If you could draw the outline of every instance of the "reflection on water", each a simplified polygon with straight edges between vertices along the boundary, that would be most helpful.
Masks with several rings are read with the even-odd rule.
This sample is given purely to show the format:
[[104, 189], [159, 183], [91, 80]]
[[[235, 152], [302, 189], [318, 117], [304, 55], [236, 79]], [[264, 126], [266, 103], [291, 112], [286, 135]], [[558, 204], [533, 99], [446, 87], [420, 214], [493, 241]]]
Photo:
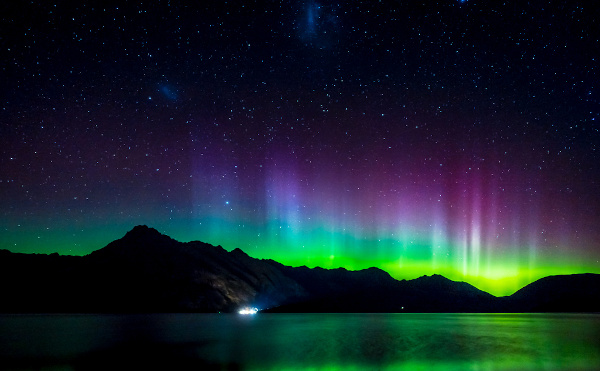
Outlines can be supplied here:
[[600, 315], [588, 314], [259, 314], [252, 316], [213, 314], [157, 314], [150, 315], [0, 315], [0, 369], [97, 370], [117, 369], [272, 370], [318, 369], [341, 370], [385, 369], [396, 370], [467, 370], [478, 371], [509, 370], [600, 370]]

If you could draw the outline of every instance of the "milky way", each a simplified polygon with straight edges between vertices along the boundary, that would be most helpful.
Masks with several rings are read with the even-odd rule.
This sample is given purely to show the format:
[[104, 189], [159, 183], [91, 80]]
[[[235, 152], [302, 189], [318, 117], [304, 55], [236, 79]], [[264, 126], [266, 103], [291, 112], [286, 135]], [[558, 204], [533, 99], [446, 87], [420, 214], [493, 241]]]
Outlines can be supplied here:
[[200, 5], [169, 1], [87, 4], [35, 2], [0, 5], [2, 80], [0, 123], [0, 248], [23, 252], [86, 254], [117, 238], [137, 224], [146, 224], [181, 241], [200, 240], [288, 264], [356, 269], [378, 266], [399, 279], [437, 273], [473, 284], [496, 294], [506, 294], [544, 275], [600, 271], [600, 118], [599, 89], [600, 39], [598, 7], [580, 1], [484, 2], [469, 1], [417, 2], [234, 1]]

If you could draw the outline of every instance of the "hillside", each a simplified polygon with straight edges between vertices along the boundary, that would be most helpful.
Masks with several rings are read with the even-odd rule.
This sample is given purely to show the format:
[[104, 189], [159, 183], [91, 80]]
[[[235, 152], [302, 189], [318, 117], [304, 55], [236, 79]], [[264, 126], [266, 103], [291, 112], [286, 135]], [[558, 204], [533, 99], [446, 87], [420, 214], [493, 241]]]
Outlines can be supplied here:
[[425, 276], [412, 280], [396, 280], [380, 269], [373, 268], [357, 271], [286, 266], [272, 260], [253, 259], [238, 248], [230, 252], [220, 247], [197, 241], [181, 243], [146, 226], [136, 226], [123, 237], [84, 257], [34, 254], [22, 254], [0, 251], [0, 286], [4, 299], [0, 304], [1, 312], [233, 312], [244, 306], [258, 307], [267, 311], [296, 312], [473, 312], [600, 311], [597, 300], [600, 284], [600, 275], [592, 274], [547, 277], [523, 288], [510, 297], [497, 298], [466, 283], [453, 281], [439, 275]]

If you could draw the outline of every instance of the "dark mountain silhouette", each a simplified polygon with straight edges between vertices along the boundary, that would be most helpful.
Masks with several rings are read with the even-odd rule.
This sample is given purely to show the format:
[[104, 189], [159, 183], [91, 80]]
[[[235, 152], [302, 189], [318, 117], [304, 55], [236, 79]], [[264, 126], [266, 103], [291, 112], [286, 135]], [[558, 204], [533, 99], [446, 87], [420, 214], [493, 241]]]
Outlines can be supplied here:
[[388, 273], [377, 268], [373, 268], [357, 271], [349, 271], [342, 268], [330, 270], [319, 268], [310, 269], [306, 267], [293, 268], [269, 260], [271, 264], [275, 265], [287, 276], [292, 278], [302, 286], [309, 294], [308, 300], [277, 306], [266, 311], [289, 312], [481, 312], [500, 311], [495, 297], [474, 287], [468, 283], [452, 281], [440, 275], [425, 276], [412, 280], [395, 280]]
[[40, 311], [61, 312], [150, 312], [195, 311], [203, 312], [230, 311], [250, 302], [267, 306], [301, 298], [304, 293], [302, 287], [270, 265], [259, 260], [251, 258], [238, 249], [228, 252], [221, 247], [198, 242], [181, 243], [145, 226], [137, 226], [125, 236], [84, 257], [16, 254], [4, 250], [0, 255], [0, 281], [8, 299], [2, 301], [1, 310], [19, 312]]
[[357, 271], [286, 266], [272, 260], [261, 260], [250, 257], [239, 249], [228, 252], [221, 247], [195, 241], [183, 244], [146, 226], [137, 226], [123, 237], [84, 257], [35, 254], [19, 254], [0, 249], [0, 312], [232, 312], [243, 306], [254, 306], [268, 311], [287, 312], [517, 312], [540, 311], [600, 311], [597, 300], [600, 284], [600, 275], [590, 274], [548, 277], [534, 282], [509, 297], [497, 298], [466, 283], [452, 281], [440, 275], [425, 276], [412, 280], [396, 280], [380, 269], [373, 268]]
[[575, 274], [573, 275], [563, 275], [551, 276], [540, 279], [522, 288], [508, 298], [510, 302], [510, 306], [516, 312], [596, 312], [600, 311], [600, 274]]

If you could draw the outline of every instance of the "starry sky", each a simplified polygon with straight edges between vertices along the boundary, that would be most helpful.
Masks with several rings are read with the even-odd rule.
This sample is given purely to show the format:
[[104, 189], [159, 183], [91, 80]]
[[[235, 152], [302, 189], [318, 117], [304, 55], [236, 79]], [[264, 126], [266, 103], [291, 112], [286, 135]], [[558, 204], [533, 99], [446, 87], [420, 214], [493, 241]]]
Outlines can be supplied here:
[[476, 0], [336, 1], [272, 0], [199, 2], [175, 1], [34, 1], [6, 1], [0, 7], [0, 248], [16, 252], [85, 255], [122, 236], [135, 225], [146, 224], [180, 241], [199, 240], [294, 266], [358, 269], [377, 266], [402, 280], [435, 273], [473, 284], [496, 295], [508, 294], [538, 278], [553, 274], [600, 272], [600, 8], [589, 1], [484, 1]]

